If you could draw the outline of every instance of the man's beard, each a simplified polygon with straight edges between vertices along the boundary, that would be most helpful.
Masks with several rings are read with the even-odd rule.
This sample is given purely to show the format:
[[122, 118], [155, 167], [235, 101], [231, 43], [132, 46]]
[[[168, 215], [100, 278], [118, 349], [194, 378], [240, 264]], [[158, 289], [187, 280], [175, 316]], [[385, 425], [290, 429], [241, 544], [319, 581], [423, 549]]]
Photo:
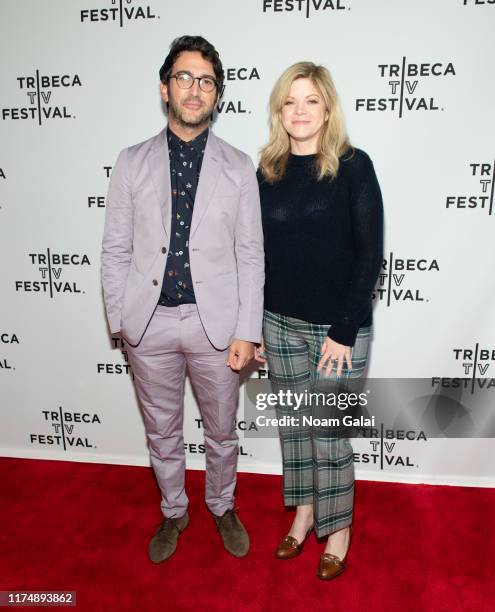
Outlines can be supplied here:
[[207, 122], [209, 119], [213, 111], [213, 108], [207, 109], [199, 115], [193, 120], [188, 119], [184, 116], [184, 112], [176, 102], [169, 97], [169, 106], [168, 111], [173, 117], [175, 121], [185, 128], [196, 127]]

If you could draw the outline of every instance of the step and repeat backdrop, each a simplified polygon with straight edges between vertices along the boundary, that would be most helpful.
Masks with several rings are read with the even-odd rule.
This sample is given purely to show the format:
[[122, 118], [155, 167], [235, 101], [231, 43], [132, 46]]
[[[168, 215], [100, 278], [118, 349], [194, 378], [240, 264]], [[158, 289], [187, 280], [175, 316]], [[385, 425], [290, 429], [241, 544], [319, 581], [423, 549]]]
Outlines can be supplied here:
[[[159, 95], [158, 70], [174, 37], [184, 34], [202, 34], [218, 48], [226, 71], [226, 92], [217, 110], [214, 128], [216, 134], [250, 154], [255, 164], [268, 135], [267, 106], [272, 85], [284, 69], [296, 61], [309, 60], [328, 66], [339, 92], [351, 141], [371, 155], [382, 190], [386, 217], [386, 238], [383, 264], [374, 295], [374, 335], [368, 376], [382, 380], [420, 379], [429, 383], [434, 406], [425, 394], [410, 403], [410, 417], [396, 426], [390, 418], [353, 440], [358, 479], [495, 486], [495, 470], [492, 416], [495, 389], [494, 170], [494, 130], [495, 86], [493, 81], [495, 2], [478, 0], [208, 0], [1, 0], [0, 11], [1, 66], [0, 121], [0, 382], [1, 386], [0, 455], [149, 466], [144, 430], [124, 343], [108, 333], [100, 281], [100, 252], [109, 177], [119, 150], [160, 132], [166, 121]], [[252, 435], [253, 425], [244, 415], [245, 384], [241, 392], [237, 426], [240, 439], [239, 471], [282, 473], [278, 439]], [[203, 424], [189, 384], [185, 385], [185, 446], [189, 468], [204, 468]], [[429, 405], [437, 434], [425, 432], [414, 411], [424, 414]], [[253, 369], [249, 380], [268, 377], [267, 371]]]

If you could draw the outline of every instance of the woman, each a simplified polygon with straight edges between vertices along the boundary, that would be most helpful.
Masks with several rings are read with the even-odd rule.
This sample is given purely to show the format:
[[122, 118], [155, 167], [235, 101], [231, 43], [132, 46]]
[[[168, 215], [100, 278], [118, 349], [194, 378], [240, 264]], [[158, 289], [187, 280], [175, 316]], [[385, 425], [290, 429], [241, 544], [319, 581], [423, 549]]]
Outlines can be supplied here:
[[[350, 146], [334, 84], [327, 69], [309, 62], [300, 62], [288, 68], [277, 81], [270, 98], [270, 140], [262, 150], [258, 172], [265, 243], [266, 270], [263, 333], [264, 342], [257, 351], [257, 360], [263, 363], [265, 351], [273, 386], [301, 392], [324, 388], [325, 381], [344, 382], [361, 374], [366, 365], [372, 321], [371, 296], [382, 262], [383, 209], [380, 189], [371, 160], [365, 152]], [[297, 506], [291, 529], [278, 547], [276, 556], [283, 560], [298, 555], [306, 536], [313, 527], [318, 537], [328, 536], [325, 549], [319, 560], [317, 575], [324, 580], [341, 574], [350, 539], [354, 493], [354, 472], [352, 448], [348, 438], [303, 425], [299, 423], [279, 429], [282, 449], [285, 506]], [[277, 405], [277, 417], [288, 413], [293, 409]], [[304, 404], [297, 415], [310, 414], [312, 407]]]

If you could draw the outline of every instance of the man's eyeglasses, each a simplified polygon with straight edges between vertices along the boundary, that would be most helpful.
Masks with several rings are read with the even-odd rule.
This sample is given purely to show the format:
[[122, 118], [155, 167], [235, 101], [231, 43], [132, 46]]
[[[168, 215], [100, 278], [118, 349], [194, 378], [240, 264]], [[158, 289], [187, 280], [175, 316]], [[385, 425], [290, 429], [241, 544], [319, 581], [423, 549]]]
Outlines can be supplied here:
[[188, 72], [180, 72], [169, 76], [169, 79], [174, 78], [176, 81], [179, 88], [183, 89], [187, 89], [191, 88], [195, 80], [197, 80], [200, 88], [203, 92], [208, 93], [212, 92], [217, 86], [217, 81], [211, 77], [206, 76], [198, 77], [193, 77], [193, 75]]

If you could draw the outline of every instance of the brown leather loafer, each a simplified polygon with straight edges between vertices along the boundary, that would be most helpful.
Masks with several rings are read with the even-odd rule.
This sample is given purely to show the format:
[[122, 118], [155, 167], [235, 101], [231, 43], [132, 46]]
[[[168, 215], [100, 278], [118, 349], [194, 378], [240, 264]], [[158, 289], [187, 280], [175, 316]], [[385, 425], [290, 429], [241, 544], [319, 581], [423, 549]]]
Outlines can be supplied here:
[[345, 568], [344, 562], [336, 556], [332, 554], [328, 553], [323, 553], [320, 558], [320, 560], [317, 574], [320, 579], [327, 580], [331, 579], [337, 576], [343, 572]]
[[[342, 559], [330, 553], [324, 553], [321, 555], [317, 574], [320, 579], [327, 580], [334, 578], [341, 574], [345, 569], [344, 560], [347, 556], [347, 552], [343, 559]], [[349, 547], [352, 534], [352, 527], [350, 527], [349, 536]]]
[[[275, 557], [279, 559], [290, 559], [295, 557], [299, 555], [303, 549], [304, 541], [300, 544], [294, 536], [286, 535], [282, 540], [277, 548], [275, 553]], [[312, 531], [313, 527], [312, 527], [306, 532], [306, 537]]]
[[189, 516], [187, 512], [182, 517], [164, 518], [161, 524], [152, 538], [149, 545], [149, 554], [150, 560], [154, 563], [159, 563], [169, 558], [175, 552], [179, 535], [186, 528], [189, 523]]
[[234, 509], [226, 511], [222, 516], [213, 515], [218, 530], [222, 538], [225, 549], [231, 554], [236, 557], [243, 557], [248, 554], [250, 542], [247, 531], [238, 517]]

